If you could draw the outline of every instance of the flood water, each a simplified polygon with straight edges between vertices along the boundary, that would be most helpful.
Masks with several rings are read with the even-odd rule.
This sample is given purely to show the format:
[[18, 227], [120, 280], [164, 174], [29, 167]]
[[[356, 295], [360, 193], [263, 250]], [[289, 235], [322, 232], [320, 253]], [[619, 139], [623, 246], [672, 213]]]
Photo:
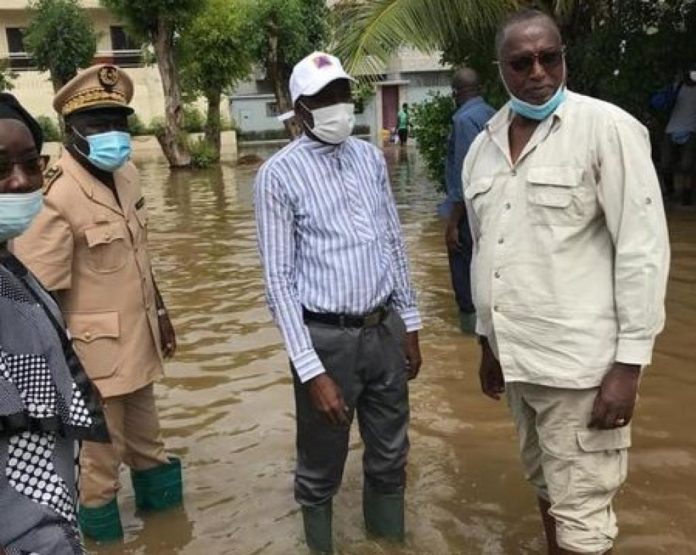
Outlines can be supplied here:
[[[155, 272], [178, 331], [179, 351], [156, 390], [167, 447], [184, 460], [185, 507], [145, 518], [135, 515], [132, 489], [125, 473], [120, 498], [126, 544], [105, 549], [87, 545], [94, 554], [306, 554], [301, 531], [301, 516], [291, 494], [294, 459], [294, 404], [286, 353], [265, 305], [262, 280], [256, 249], [251, 186], [258, 165], [218, 168], [210, 171], [172, 173], [160, 162], [147, 162], [141, 168], [150, 217], [150, 239]], [[407, 498], [407, 546], [400, 550], [365, 539], [361, 510], [361, 445], [355, 433], [342, 487], [334, 506], [334, 542], [339, 554], [530, 554], [543, 552], [542, 533], [533, 493], [522, 478], [515, 433], [505, 404], [482, 397], [477, 380], [478, 344], [459, 332], [442, 237], [442, 226], [435, 215], [437, 200], [421, 169], [415, 149], [401, 154], [397, 148], [386, 152], [426, 328], [420, 333], [424, 367], [411, 388], [412, 416]], [[676, 210], [669, 213], [673, 258], [668, 298], [668, 323], [656, 347], [654, 362], [645, 375], [635, 421], [629, 480], [616, 502], [621, 532], [615, 552], [620, 555], [696, 555], [696, 211]], [[265, 159], [272, 151], [255, 151]]]

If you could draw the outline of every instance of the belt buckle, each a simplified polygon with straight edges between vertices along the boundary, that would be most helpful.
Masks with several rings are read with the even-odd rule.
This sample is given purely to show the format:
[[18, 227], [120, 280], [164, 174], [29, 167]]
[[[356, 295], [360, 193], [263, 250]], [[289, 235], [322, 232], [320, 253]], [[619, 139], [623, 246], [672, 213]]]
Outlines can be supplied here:
[[379, 325], [381, 322], [383, 314], [381, 309], [378, 310], [364, 317], [364, 327], [373, 327]]

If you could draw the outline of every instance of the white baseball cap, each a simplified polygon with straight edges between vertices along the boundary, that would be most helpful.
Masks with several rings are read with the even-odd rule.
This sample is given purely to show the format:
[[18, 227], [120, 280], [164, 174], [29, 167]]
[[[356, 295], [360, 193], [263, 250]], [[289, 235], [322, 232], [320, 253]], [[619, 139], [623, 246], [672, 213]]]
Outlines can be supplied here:
[[289, 86], [293, 105], [300, 96], [311, 96], [317, 93], [331, 82], [340, 79], [347, 79], [351, 81], [355, 81], [352, 77], [345, 72], [339, 59], [326, 53], [320, 52], [313, 52], [295, 65], [291, 74]]

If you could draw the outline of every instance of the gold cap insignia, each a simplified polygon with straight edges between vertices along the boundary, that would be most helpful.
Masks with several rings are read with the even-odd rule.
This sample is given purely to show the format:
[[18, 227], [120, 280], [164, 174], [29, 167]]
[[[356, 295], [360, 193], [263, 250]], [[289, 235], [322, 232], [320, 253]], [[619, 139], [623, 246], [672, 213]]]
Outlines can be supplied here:
[[98, 78], [101, 84], [105, 87], [109, 88], [113, 87], [118, 83], [119, 79], [119, 72], [117, 68], [113, 66], [105, 66], [100, 69], [98, 74]]

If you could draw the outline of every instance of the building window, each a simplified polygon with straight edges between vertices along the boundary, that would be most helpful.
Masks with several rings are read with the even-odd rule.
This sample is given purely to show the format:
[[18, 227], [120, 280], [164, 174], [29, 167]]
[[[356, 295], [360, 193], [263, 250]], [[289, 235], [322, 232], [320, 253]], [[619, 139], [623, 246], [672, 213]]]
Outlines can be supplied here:
[[15, 28], [7, 27], [6, 32], [9, 54], [10, 67], [13, 69], [27, 69], [32, 68], [33, 62], [27, 53], [24, 44], [24, 29], [20, 28]]
[[141, 44], [128, 35], [123, 27], [119, 26], [111, 26], [110, 29], [111, 42], [113, 55], [113, 63], [126, 67], [131, 66], [140, 66], [142, 61]]
[[267, 117], [276, 117], [280, 115], [277, 102], [267, 102], [266, 105], [266, 113]]

